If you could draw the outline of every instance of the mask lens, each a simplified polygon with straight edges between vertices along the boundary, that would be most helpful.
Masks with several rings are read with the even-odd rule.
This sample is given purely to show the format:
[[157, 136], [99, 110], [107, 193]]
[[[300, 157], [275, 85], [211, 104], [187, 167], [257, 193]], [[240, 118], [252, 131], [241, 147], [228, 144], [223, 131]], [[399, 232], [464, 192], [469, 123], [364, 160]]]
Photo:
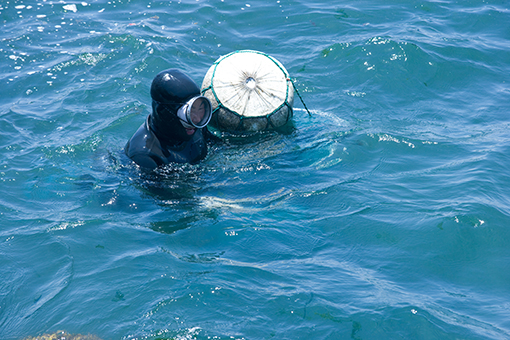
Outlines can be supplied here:
[[190, 110], [189, 117], [191, 121], [191, 124], [197, 127], [205, 127], [211, 118], [211, 104], [206, 97], [199, 97], [194, 100]]
[[201, 128], [205, 127], [209, 122], [211, 118], [212, 113], [210, 101], [205, 97], [201, 96], [197, 96], [188, 101], [185, 105], [178, 110], [178, 115], [182, 122], [185, 127], [190, 128], [190, 127]]

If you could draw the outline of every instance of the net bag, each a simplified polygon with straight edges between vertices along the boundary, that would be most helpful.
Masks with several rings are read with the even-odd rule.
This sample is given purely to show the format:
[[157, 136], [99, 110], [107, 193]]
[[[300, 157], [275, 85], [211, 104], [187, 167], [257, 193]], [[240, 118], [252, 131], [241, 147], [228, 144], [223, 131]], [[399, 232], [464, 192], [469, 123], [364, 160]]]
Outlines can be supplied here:
[[220, 131], [234, 133], [253, 132], [276, 129], [285, 125], [290, 121], [293, 115], [293, 109], [294, 89], [288, 73], [281, 63], [265, 53], [249, 50], [240, 50], [221, 57], [210, 67], [204, 78], [201, 89], [202, 95], [211, 100], [213, 112], [209, 126]]

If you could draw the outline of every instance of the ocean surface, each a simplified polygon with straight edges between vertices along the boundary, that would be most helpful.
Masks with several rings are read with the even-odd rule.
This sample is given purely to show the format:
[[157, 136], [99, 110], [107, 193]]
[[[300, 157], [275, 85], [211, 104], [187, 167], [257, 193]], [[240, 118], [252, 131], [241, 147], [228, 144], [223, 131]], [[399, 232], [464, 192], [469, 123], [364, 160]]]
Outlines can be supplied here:
[[[497, 0], [437, 1], [214, 0], [150, 1], [130, 0], [56, 1], [0, 0], [0, 340], [17, 340], [63, 330], [72, 334], [91, 334], [105, 340], [225, 339], [510, 339], [510, 2]], [[200, 85], [208, 68], [221, 56], [240, 49], [258, 50], [277, 58], [289, 72], [311, 115], [295, 97], [294, 130], [287, 134], [267, 133], [244, 139], [227, 138], [210, 146], [207, 158], [197, 165], [172, 165], [146, 177], [123, 154], [124, 145], [150, 112], [150, 82], [161, 69], [180, 68]]]

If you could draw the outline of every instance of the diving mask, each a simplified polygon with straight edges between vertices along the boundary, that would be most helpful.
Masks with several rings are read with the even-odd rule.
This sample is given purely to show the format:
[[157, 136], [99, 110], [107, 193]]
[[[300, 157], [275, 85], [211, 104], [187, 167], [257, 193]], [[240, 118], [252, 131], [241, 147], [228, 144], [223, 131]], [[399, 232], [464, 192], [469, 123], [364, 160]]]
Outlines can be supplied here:
[[202, 128], [206, 126], [209, 122], [211, 118], [212, 114], [212, 106], [208, 98], [201, 96], [196, 96], [187, 101], [185, 104], [178, 109], [177, 114], [178, 118], [180, 119], [183, 126], [188, 129], [198, 128]]

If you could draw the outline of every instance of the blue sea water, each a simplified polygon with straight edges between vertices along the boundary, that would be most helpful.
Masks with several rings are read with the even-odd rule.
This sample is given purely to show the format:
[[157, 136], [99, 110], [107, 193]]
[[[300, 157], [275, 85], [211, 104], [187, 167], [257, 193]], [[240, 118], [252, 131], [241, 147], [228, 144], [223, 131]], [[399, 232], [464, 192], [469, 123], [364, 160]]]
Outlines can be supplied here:
[[[117, 0], [53, 1], [1, 0], [0, 13], [0, 339], [16, 340], [61, 330], [113, 339], [510, 339], [510, 63], [510, 3], [494, 0], [438, 1], [200, 0], [162, 1]], [[157, 72], [170, 67], [181, 68], [199, 84], [216, 58], [241, 48], [267, 52], [285, 65], [311, 113], [309, 117], [299, 100], [295, 100], [294, 132], [287, 134], [270, 133], [244, 140], [227, 139], [210, 147], [208, 157], [198, 165], [174, 165], [161, 170], [158, 177], [144, 177], [123, 155], [123, 147], [150, 111], [149, 84]]]

